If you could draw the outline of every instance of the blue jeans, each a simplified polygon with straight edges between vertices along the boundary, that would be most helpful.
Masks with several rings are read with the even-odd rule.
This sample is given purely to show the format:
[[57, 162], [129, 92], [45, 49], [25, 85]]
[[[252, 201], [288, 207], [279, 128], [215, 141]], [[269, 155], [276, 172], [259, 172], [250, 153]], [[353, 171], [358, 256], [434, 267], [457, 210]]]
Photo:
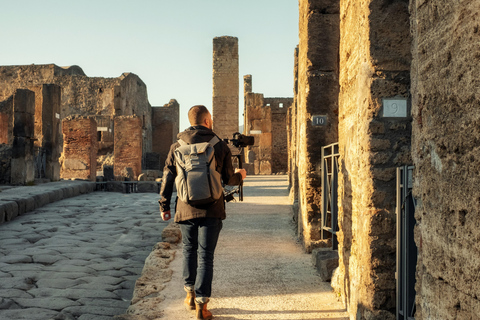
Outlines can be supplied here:
[[210, 297], [213, 277], [213, 269], [214, 253], [219, 235], [223, 225], [221, 218], [197, 218], [179, 222], [182, 234], [183, 250], [183, 271], [184, 285], [187, 287], [194, 287], [196, 297]]

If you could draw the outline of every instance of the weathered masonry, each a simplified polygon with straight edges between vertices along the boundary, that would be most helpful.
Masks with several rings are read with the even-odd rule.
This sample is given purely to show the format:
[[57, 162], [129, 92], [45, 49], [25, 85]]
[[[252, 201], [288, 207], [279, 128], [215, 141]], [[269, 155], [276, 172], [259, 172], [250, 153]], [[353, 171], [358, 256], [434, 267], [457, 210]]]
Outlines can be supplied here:
[[393, 100], [408, 104], [410, 81], [410, 41], [408, 3], [404, 1], [355, 1], [299, 0], [300, 36], [295, 65], [295, 100], [289, 117], [290, 139], [290, 179], [292, 186], [292, 195], [298, 203], [298, 230], [307, 250], [317, 247], [332, 247], [331, 235], [322, 228], [329, 222], [322, 219], [322, 187], [323, 172], [321, 158], [322, 148], [338, 142], [338, 229], [336, 236], [338, 243], [338, 266], [332, 280], [332, 287], [341, 295], [353, 319], [395, 319], [395, 265], [396, 247], [395, 218], [396, 192], [395, 177], [396, 167], [411, 164], [410, 152], [411, 120], [408, 110], [396, 113], [390, 109]]
[[[148, 102], [146, 86], [139, 77], [131, 73], [125, 73], [117, 78], [97, 78], [87, 77], [80, 67], [74, 66], [63, 68], [50, 63], [50, 65], [0, 66], [0, 102], [3, 106], [0, 112], [0, 138], [2, 158], [1, 163], [1, 182], [23, 184], [31, 182], [35, 178], [47, 178], [53, 181], [63, 178], [74, 178], [75, 172], [80, 174], [78, 167], [66, 168], [71, 161], [64, 162], [60, 155], [64, 148], [62, 129], [62, 120], [71, 116], [92, 118], [95, 123], [95, 157], [101, 159], [93, 170], [94, 174], [81, 174], [81, 178], [95, 179], [95, 173], [103, 169], [103, 165], [109, 161], [113, 167], [115, 143], [126, 144], [115, 138], [115, 118], [123, 116], [134, 116], [138, 118], [135, 122], [136, 128], [131, 128], [135, 132], [141, 132], [134, 137], [141, 140], [134, 142], [140, 146], [140, 166], [135, 162], [133, 178], [139, 176], [142, 170], [161, 170], [170, 145], [174, 141], [179, 129], [179, 104], [173, 99], [165, 107], [152, 108]], [[12, 171], [12, 160], [20, 154], [12, 148], [17, 130], [13, 126], [29, 125], [17, 116], [25, 114], [13, 111], [14, 97], [20, 88], [34, 91], [34, 133], [27, 137], [34, 142], [34, 149], [25, 153], [28, 168], [35, 167], [35, 177], [28, 173], [28, 177], [12, 178], [12, 174], [16, 175], [16, 170]], [[15, 109], [27, 107], [16, 103]], [[158, 177], [160, 173], [147, 176]], [[125, 167], [116, 172], [124, 172]], [[61, 173], [69, 173], [62, 177]], [[123, 159], [119, 162], [126, 163]], [[59, 170], [62, 163], [63, 169]]]
[[230, 139], [234, 133], [238, 132], [239, 128], [238, 122], [239, 118], [239, 68], [238, 45], [238, 38], [234, 37], [225, 36], [221, 37], [215, 37], [213, 40], [213, 100], [212, 105], [213, 131], [222, 139], [226, 138]]
[[415, 240], [418, 250], [416, 293], [417, 294], [415, 319], [478, 319], [480, 315], [480, 199], [480, 87], [480, 3], [476, 1], [442, 1], [438, 2], [413, 0], [410, 4], [413, 41], [412, 86], [411, 91], [412, 97], [413, 133], [412, 154], [414, 167], [414, 195], [417, 200]]
[[[405, 199], [396, 202], [396, 167], [414, 165], [413, 186], [416, 224], [414, 253], [416, 265], [416, 298], [404, 319], [477, 319], [480, 311], [478, 276], [480, 256], [478, 245], [480, 237], [479, 149], [480, 133], [479, 91], [480, 3], [469, 0], [436, 2], [413, 0], [384, 1], [328, 0], [299, 0], [300, 34], [299, 45], [295, 52], [295, 98], [288, 117], [289, 143], [289, 175], [292, 199], [296, 201], [298, 229], [307, 251], [319, 246], [338, 254], [338, 266], [333, 274], [332, 286], [345, 302], [352, 319], [395, 319], [397, 313], [395, 271], [397, 247], [396, 238], [396, 206], [403, 207]], [[324, 226], [333, 221], [324, 221], [321, 179], [326, 173], [321, 161], [321, 148], [337, 142], [338, 162], [338, 230], [326, 232]], [[338, 249], [331, 248], [334, 235], [338, 241]]]
[[284, 173], [288, 170], [288, 144], [286, 126], [287, 111], [293, 102], [293, 98], [264, 98], [264, 94], [252, 92], [252, 76], [247, 74], [244, 78], [244, 101], [245, 105], [244, 110], [244, 134], [255, 136], [255, 144], [246, 148], [246, 162], [245, 166], [250, 174], [261, 174]]

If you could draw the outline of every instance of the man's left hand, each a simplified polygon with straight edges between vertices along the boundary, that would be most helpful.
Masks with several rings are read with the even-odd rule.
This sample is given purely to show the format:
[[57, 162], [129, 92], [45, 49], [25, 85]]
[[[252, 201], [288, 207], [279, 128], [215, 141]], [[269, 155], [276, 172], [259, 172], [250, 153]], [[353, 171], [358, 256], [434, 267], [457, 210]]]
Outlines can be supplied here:
[[167, 221], [171, 219], [171, 211], [169, 210], [167, 211], [161, 212], [161, 216], [163, 221]]

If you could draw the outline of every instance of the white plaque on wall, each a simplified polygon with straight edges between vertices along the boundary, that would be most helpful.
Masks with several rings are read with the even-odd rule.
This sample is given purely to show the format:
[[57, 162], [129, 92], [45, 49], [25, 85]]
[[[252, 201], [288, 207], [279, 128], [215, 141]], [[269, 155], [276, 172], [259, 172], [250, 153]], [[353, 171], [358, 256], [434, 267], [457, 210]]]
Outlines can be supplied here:
[[97, 127], [97, 131], [108, 131], [108, 128], [106, 127]]
[[393, 98], [383, 98], [383, 117], [401, 117], [406, 118], [407, 116], [407, 98], [397, 97]]

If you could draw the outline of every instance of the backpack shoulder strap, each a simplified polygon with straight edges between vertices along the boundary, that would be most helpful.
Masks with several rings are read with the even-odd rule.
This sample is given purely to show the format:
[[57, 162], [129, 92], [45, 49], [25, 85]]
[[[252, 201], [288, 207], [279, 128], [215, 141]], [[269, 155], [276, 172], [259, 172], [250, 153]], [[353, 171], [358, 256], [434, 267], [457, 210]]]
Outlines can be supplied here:
[[209, 142], [210, 145], [215, 146], [219, 141], [220, 143], [220, 138], [219, 140], [218, 136], [215, 135]]
[[178, 144], [179, 142], [180, 146], [183, 146], [188, 145], [184, 140], [180, 139], [178, 139]]

